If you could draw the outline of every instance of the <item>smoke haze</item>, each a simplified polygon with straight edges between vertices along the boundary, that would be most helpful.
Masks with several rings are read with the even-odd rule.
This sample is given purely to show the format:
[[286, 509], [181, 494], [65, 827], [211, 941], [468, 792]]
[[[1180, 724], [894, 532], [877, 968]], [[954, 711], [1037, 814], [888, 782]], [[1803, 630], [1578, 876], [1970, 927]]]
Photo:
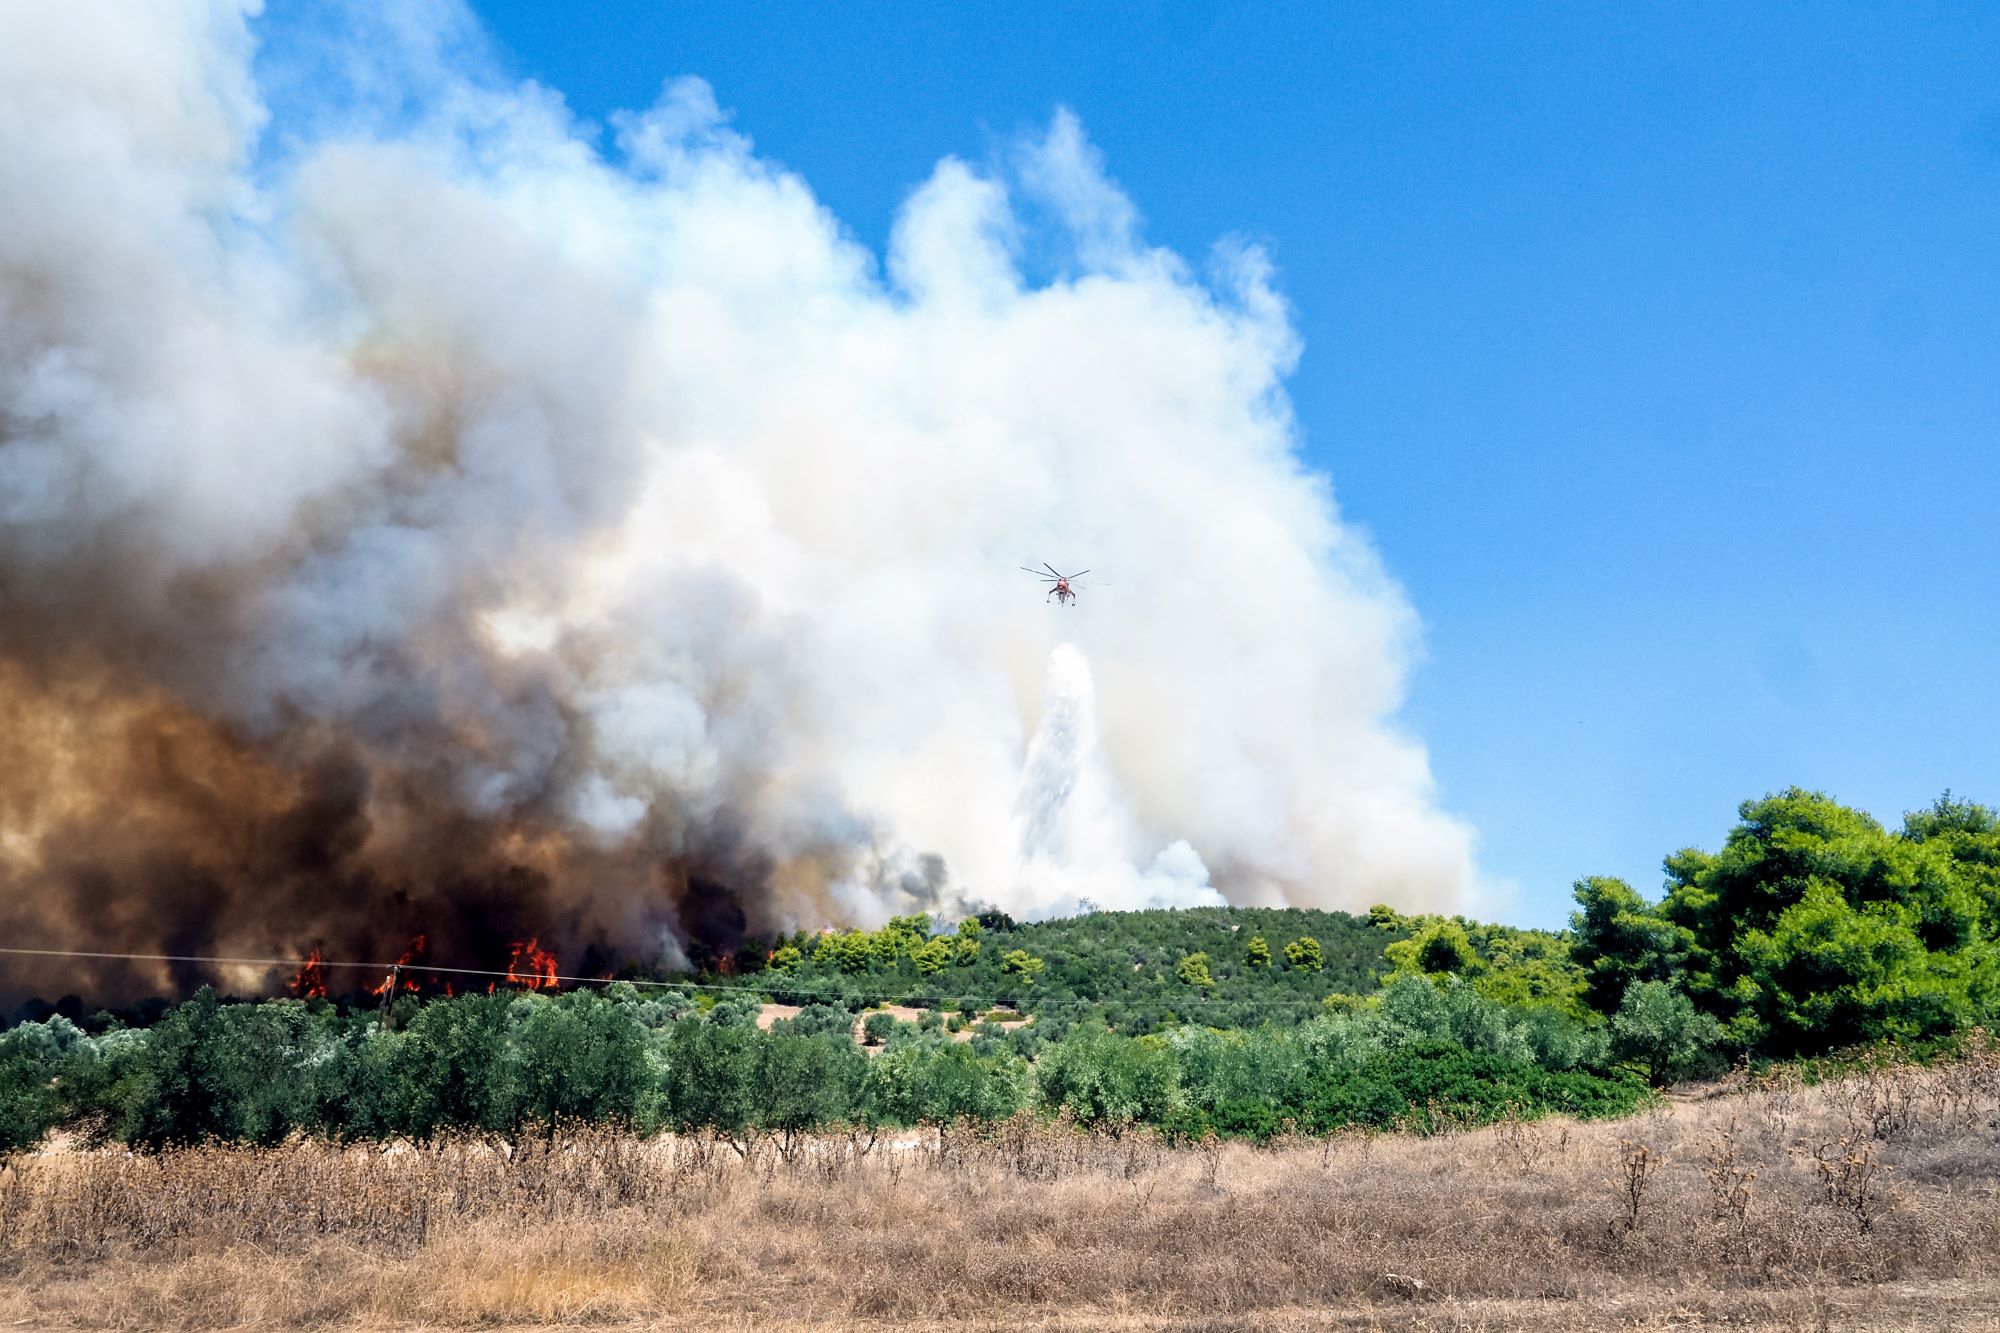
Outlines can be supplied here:
[[[797, 177], [761, 159], [698, 79], [669, 81], [654, 107], [588, 127], [547, 90], [497, 78], [466, 15], [445, 5], [391, 6], [265, 50], [253, 3], [4, 0], [0, 30], [0, 935], [22, 946], [389, 957], [422, 931], [439, 961], [491, 967], [519, 937], [556, 941], [565, 970], [729, 948], [746, 933], [991, 905], [1021, 912], [1195, 901], [1455, 907], [1473, 882], [1470, 830], [1435, 807], [1424, 750], [1392, 726], [1414, 649], [1411, 610], [1302, 462], [1282, 384], [1299, 348], [1263, 255], [1225, 242], [1198, 267], [1143, 242], [1136, 214], [1069, 113], [983, 167], [948, 158], [910, 192], [881, 258], [855, 244]], [[1087, 726], [1067, 757], [1087, 788], [1040, 843], [1026, 826], [1054, 755], [1047, 714]], [[1059, 608], [1016, 565], [1090, 566], [1112, 585]], [[75, 970], [4, 964], [0, 992], [87, 990]], [[86, 974], [105, 993], [190, 985], [207, 971]], [[1059, 253], [1054, 277], [1025, 280], [1020, 255]]]

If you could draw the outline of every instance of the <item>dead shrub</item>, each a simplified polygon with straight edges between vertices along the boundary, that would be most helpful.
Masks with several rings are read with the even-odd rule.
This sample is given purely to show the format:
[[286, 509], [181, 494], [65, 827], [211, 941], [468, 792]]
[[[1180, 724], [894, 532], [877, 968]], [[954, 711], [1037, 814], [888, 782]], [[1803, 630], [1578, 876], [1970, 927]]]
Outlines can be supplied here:
[[1872, 1107], [1905, 1105], [1882, 1081], [1860, 1091], [1777, 1080], [1620, 1124], [1502, 1121], [1472, 1130], [1427, 1117], [1424, 1136], [1371, 1133], [1173, 1148], [1151, 1133], [1101, 1134], [1035, 1117], [911, 1130], [845, 1130], [796, 1141], [788, 1157], [762, 1139], [632, 1135], [574, 1125], [519, 1141], [474, 1135], [417, 1143], [183, 1149], [145, 1157], [110, 1148], [63, 1148], [0, 1168], [0, 1321], [50, 1328], [471, 1327], [552, 1323], [684, 1328], [1229, 1328], [1665, 1328], [1676, 1322], [1790, 1328], [1831, 1281], [1946, 1328], [1955, 1316], [1910, 1304], [1941, 1284], [2000, 1284], [2000, 1195], [1954, 1182], [2000, 1176], [1989, 1051], [1967, 1067], [1882, 1071], [1909, 1086], [1913, 1124], [1878, 1138]]

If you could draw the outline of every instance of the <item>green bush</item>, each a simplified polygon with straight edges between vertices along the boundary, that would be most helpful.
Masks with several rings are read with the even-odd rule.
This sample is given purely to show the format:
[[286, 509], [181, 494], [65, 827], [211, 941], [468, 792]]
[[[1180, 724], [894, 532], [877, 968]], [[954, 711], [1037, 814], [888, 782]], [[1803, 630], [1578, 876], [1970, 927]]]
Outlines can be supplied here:
[[1626, 988], [1620, 1007], [1612, 1019], [1613, 1049], [1619, 1059], [1640, 1065], [1656, 1086], [1716, 1069], [1722, 1040], [1721, 1027], [1712, 1016], [1698, 1011], [1688, 996], [1662, 981], [1638, 981]]
[[948, 1123], [962, 1117], [990, 1120], [1004, 1119], [1025, 1105], [1029, 1076], [1025, 1062], [1007, 1055], [986, 1056], [959, 1042], [909, 1044], [891, 1049], [869, 1062], [866, 1089], [867, 1113], [872, 1120], [888, 1124]]
[[61, 1118], [63, 1107], [56, 1086], [73, 1064], [88, 1057], [79, 1053], [88, 1048], [79, 1031], [66, 1019], [58, 1016], [41, 1023], [24, 1024], [0, 1034], [0, 1163], [19, 1151], [33, 1148]]
[[1204, 953], [1197, 952], [1186, 956], [1179, 960], [1176, 970], [1179, 979], [1185, 984], [1199, 988], [1213, 987], [1215, 983], [1210, 971], [1208, 956]]
[[630, 1124], [650, 1120], [652, 1083], [641, 1026], [630, 1010], [586, 989], [556, 996], [522, 995], [509, 1008], [513, 1058], [518, 1067], [511, 1076], [519, 1095], [517, 1118], [549, 1124], [561, 1119]]
[[1589, 1119], [1629, 1114], [1645, 1105], [1651, 1093], [1640, 1081], [1544, 1070], [1526, 1061], [1441, 1043], [1423, 1043], [1349, 1067], [1329, 1069], [1309, 1093], [1301, 1122], [1322, 1133], [1352, 1125], [1383, 1128], [1405, 1125], [1423, 1129], [1490, 1123], [1511, 1112], [1531, 1116], [1558, 1113]]
[[1060, 1042], [1045, 1048], [1038, 1057], [1035, 1068], [1040, 1103], [1049, 1111], [1068, 1111], [1079, 1123], [1116, 1128], [1136, 1122], [1165, 1123], [1182, 1100], [1173, 1050], [1156, 1039], [1123, 1037], [1098, 1028], [1078, 1028]]
[[304, 1077], [309, 1047], [315, 1045], [312, 1020], [303, 1004], [294, 1000], [224, 1007], [211, 988], [204, 987], [151, 1028], [133, 1080], [122, 1090], [128, 1099], [118, 1108], [120, 1137], [148, 1149], [213, 1141], [274, 1144], [309, 1117], [309, 1081]]

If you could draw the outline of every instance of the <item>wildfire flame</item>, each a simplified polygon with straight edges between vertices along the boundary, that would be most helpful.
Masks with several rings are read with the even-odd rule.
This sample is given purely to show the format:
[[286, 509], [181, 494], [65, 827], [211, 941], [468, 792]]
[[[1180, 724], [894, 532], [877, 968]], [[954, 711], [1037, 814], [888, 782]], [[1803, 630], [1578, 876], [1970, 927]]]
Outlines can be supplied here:
[[[386, 977], [372, 989], [372, 995], [381, 996], [388, 991], [392, 978], [401, 977], [398, 987], [399, 993], [416, 993], [419, 988], [414, 978], [397, 971]], [[425, 935], [419, 934], [397, 961], [396, 968], [400, 969], [411, 965], [423, 952], [427, 943]]]
[[[508, 984], [531, 990], [556, 990], [560, 988], [556, 955], [540, 947], [539, 937], [512, 944], [505, 979]], [[370, 993], [378, 998], [387, 994], [393, 979], [398, 994], [418, 994], [422, 988], [412, 973], [441, 970], [420, 968], [415, 962], [427, 951], [427, 936], [418, 934], [398, 959], [391, 974], [375, 985]], [[327, 968], [320, 947], [312, 950], [288, 985], [289, 992], [302, 998], [327, 998]], [[457, 995], [456, 987], [448, 977], [440, 981], [446, 999]], [[486, 991], [493, 994], [499, 983], [488, 983]]]
[[539, 948], [538, 938], [524, 943], [513, 943], [506, 978], [509, 982], [532, 989], [556, 989], [558, 985], [556, 960], [553, 954]]
[[326, 998], [328, 993], [322, 951], [315, 947], [303, 962], [294, 978], [288, 983], [288, 989], [294, 994], [304, 999]]

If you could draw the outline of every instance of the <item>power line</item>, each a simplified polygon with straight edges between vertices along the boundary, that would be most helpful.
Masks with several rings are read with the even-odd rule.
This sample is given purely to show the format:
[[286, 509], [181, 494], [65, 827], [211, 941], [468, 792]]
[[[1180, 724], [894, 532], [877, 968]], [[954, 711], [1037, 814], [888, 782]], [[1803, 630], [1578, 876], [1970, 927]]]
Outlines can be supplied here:
[[[489, 977], [524, 984], [530, 980], [585, 985], [606, 985], [621, 981], [636, 987], [680, 991], [711, 991], [736, 994], [765, 991], [793, 996], [848, 1000], [874, 994], [885, 1004], [916, 1002], [937, 1006], [965, 995], [965, 990], [949, 995], [904, 994], [891, 996], [861, 986], [848, 990], [818, 989], [775, 982], [759, 985], [748, 980], [735, 984], [707, 983], [534, 973], [526, 979], [517, 971], [442, 966], [407, 962], [375, 962], [316, 959], [178, 955], [0, 947], [0, 954], [20, 956], [298, 968], [306, 967], [387, 972], [399, 968], [404, 972], [426, 972], [440, 975]], [[1251, 1000], [1218, 995], [1176, 996], [1170, 1006], [1177, 1010], [1186, 1005], [1227, 1004], [1271, 1012], [1286, 1006], [1322, 1007], [1319, 1001], [1306, 997], [1273, 997]], [[1103, 1006], [1107, 1000], [1069, 996], [1050, 998], [1042, 1008]]]
[[[524, 981], [519, 972], [451, 966], [432, 965], [400, 960], [396, 962], [343, 961], [320, 958], [264, 958], [152, 954], [0, 947], [0, 954], [135, 961], [176, 962], [222, 965], [265, 966], [388, 971], [395, 968], [448, 975], [481, 976]], [[537, 972], [533, 974], [533, 980], [566, 982], [576, 984], [607, 984], [619, 978], [575, 976]], [[632, 985], [675, 988], [740, 989], [726, 986], [703, 986], [699, 983], [631, 980]]]

